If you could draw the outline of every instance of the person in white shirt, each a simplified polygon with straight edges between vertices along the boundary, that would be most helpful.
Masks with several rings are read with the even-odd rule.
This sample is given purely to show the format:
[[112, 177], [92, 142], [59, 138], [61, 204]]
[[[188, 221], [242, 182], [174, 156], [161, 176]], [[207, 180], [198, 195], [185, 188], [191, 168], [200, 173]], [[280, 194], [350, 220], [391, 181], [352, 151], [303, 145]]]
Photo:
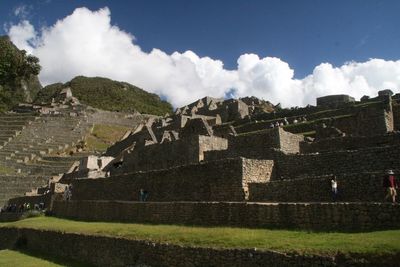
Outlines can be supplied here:
[[335, 203], [337, 200], [338, 189], [338, 185], [337, 181], [336, 176], [334, 176], [331, 181], [331, 188], [333, 200]]

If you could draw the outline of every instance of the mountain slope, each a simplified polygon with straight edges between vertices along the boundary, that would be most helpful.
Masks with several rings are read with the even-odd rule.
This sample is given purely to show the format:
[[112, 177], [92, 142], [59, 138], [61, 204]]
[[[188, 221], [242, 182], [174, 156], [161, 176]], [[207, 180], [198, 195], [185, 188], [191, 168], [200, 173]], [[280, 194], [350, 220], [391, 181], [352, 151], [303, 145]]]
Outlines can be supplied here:
[[172, 107], [170, 103], [163, 101], [155, 94], [149, 93], [137, 87], [125, 82], [120, 82], [105, 78], [99, 77], [90, 77], [79, 76], [64, 84], [58, 83], [46, 86], [38, 94], [35, 103], [49, 102], [54, 95], [61, 91], [63, 88], [70, 87], [74, 96], [78, 98], [83, 103], [99, 109], [114, 111], [126, 111], [128, 112], [137, 111], [141, 113], [159, 115], [164, 115], [172, 112]]

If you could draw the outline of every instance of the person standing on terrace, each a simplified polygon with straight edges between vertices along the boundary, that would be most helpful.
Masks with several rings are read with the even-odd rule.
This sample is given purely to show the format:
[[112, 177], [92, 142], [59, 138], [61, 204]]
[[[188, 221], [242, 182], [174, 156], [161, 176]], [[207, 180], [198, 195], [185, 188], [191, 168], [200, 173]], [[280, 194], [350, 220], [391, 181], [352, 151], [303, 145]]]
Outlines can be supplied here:
[[331, 188], [333, 201], [335, 202], [337, 201], [338, 189], [338, 185], [337, 181], [336, 176], [333, 176], [332, 180], [331, 181]]
[[385, 189], [386, 190], [385, 201], [391, 197], [392, 203], [396, 203], [396, 199], [397, 193], [396, 188], [397, 190], [398, 186], [393, 170], [388, 170], [386, 175], [384, 177], [383, 182], [383, 186]]

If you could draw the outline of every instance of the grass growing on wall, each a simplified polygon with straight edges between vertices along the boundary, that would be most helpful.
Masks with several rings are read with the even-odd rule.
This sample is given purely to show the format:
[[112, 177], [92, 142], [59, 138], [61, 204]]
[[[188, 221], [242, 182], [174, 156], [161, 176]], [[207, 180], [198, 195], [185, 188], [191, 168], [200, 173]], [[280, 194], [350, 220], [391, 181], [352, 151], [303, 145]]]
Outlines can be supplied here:
[[90, 151], [104, 151], [111, 145], [122, 138], [125, 133], [132, 128], [122, 126], [112, 125], [99, 124], [95, 124], [91, 133], [86, 136], [86, 140], [87, 146]]
[[15, 172], [15, 169], [5, 166], [0, 165], [0, 174], [15, 174], [16, 170]]
[[391, 254], [400, 252], [400, 230], [393, 230], [357, 233], [313, 232], [290, 230], [277, 230], [222, 227], [198, 227], [167, 225], [152, 225], [121, 223], [87, 222], [75, 221], [50, 217], [37, 217], [10, 223], [0, 223], [0, 227], [16, 227], [53, 230], [74, 233], [81, 233], [106, 236], [122, 237], [131, 239], [146, 240], [192, 246], [226, 248], [248, 248], [269, 249], [286, 252], [295, 251], [301, 253], [312, 253], [324, 255], [333, 255], [339, 251], [343, 253], [366, 253]]

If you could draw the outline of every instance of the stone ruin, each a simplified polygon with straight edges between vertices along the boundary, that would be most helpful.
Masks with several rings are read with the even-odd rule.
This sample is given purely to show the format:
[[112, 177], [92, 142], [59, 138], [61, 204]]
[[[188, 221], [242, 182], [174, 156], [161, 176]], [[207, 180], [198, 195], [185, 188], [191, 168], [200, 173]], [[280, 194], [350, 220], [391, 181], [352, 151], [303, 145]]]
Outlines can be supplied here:
[[[120, 140], [108, 148], [104, 155], [90, 156], [77, 162], [66, 172], [51, 181], [42, 195], [38, 194], [30, 200], [28, 196], [11, 199], [10, 204], [25, 201], [43, 201], [58, 216], [77, 219], [147, 223], [162, 223], [218, 226], [222, 225], [248, 227], [273, 227], [321, 230], [362, 230], [400, 228], [400, 206], [384, 203], [381, 182], [387, 168], [400, 173], [400, 96], [380, 93], [377, 97], [355, 101], [349, 96], [336, 96], [319, 99], [318, 105], [301, 108], [283, 109], [252, 97], [235, 100], [226, 100], [206, 97], [176, 110], [175, 114], [159, 118], [153, 117], [137, 125]], [[330, 181], [335, 176], [338, 181], [340, 191], [339, 202], [333, 203], [330, 188]], [[72, 185], [72, 198], [68, 201], [63, 200], [62, 184]], [[139, 190], [145, 188], [150, 193], [146, 203], [139, 202]]]
[[[60, 94], [56, 94], [49, 103], [33, 104], [19, 104], [13, 111], [0, 115], [0, 208], [11, 198], [17, 198], [27, 192], [21, 199], [34, 199], [38, 200], [49, 199], [49, 196], [44, 197], [61, 177], [63, 173], [68, 172], [72, 166], [84, 160], [92, 162], [91, 158], [85, 158], [86, 156], [93, 157], [100, 157], [101, 155], [92, 155], [94, 151], [85, 150], [85, 137], [92, 129], [94, 124], [102, 124], [133, 127], [153, 116], [98, 110], [80, 103], [72, 94], [70, 88], [64, 88]], [[82, 163], [79, 170], [86, 175], [99, 175], [91, 164]], [[103, 166], [109, 162], [102, 162]]]

